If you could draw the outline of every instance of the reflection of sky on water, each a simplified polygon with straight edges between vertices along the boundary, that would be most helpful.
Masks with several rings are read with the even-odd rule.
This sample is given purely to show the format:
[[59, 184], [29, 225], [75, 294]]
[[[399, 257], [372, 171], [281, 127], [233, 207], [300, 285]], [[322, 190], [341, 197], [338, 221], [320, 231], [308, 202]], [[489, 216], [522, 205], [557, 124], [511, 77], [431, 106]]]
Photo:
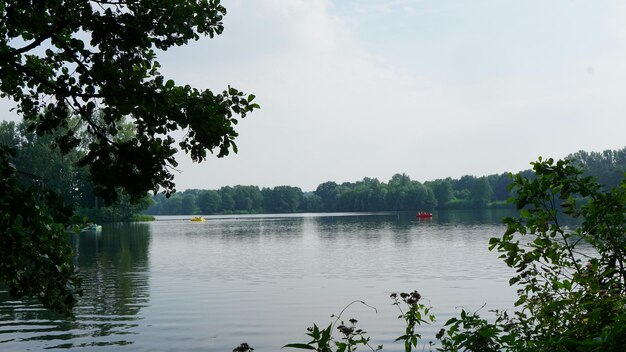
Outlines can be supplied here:
[[[366, 307], [351, 307], [348, 311], [365, 324], [361, 326], [388, 346], [384, 350], [395, 351], [390, 342], [400, 334], [402, 328], [396, 320], [397, 314], [389, 298], [390, 292], [420, 290], [444, 322], [461, 306], [477, 309], [489, 302], [485, 309], [512, 306], [515, 291], [508, 286], [509, 270], [486, 248], [489, 237], [503, 234], [504, 226], [500, 224], [500, 214], [481, 214], [476, 218], [471, 214], [450, 214], [441, 222], [437, 213], [432, 221], [417, 221], [413, 214], [389, 214], [337, 216], [329, 217], [311, 216], [275, 215], [271, 218], [240, 216], [244, 220], [216, 218], [191, 226], [187, 218], [153, 223], [151, 254], [152, 289], [167, 285], [169, 293], [151, 294], [151, 304], [166, 314], [158, 319], [164, 323], [178, 317], [172, 298], [183, 294], [190, 303], [185, 310], [187, 319], [175, 326], [168, 324], [172, 338], [194, 331], [198, 343], [189, 345], [192, 350], [206, 344], [210, 351], [227, 350], [246, 340], [259, 350], [276, 350], [285, 343], [303, 340], [306, 327], [315, 322], [322, 325], [330, 322], [330, 315], [338, 312], [353, 299], [362, 299], [378, 308], [378, 315]], [[425, 335], [433, 336], [439, 327], [424, 327]], [[201, 336], [206, 329], [214, 338]]]
[[[303, 340], [306, 327], [314, 323], [325, 325], [331, 322], [330, 316], [357, 298], [377, 308], [378, 313], [363, 305], [352, 305], [343, 318], [357, 318], [361, 327], [368, 331], [376, 344], [384, 342], [386, 351], [402, 350], [391, 342], [401, 333], [402, 328], [389, 296], [390, 292], [419, 290], [443, 322], [462, 306], [475, 310], [487, 302], [485, 309], [511, 306], [515, 291], [507, 285], [509, 270], [486, 248], [489, 237], [501, 235], [504, 228], [494, 214], [436, 214], [431, 221], [417, 221], [413, 214], [383, 214], [345, 214], [341, 216], [295, 215], [209, 217], [207, 221], [198, 223], [172, 218], [147, 224], [106, 227], [101, 235], [87, 234], [72, 236], [71, 240], [84, 280], [85, 295], [77, 308], [77, 320], [69, 321], [51, 316], [32, 302], [9, 301], [5, 293], [0, 299], [0, 348], [4, 351], [45, 348], [102, 350], [113, 351], [122, 349], [160, 351], [179, 349], [190, 351], [228, 351], [246, 340], [258, 351], [274, 351], [284, 344]], [[423, 328], [424, 336], [432, 336], [438, 329], [438, 324]]]

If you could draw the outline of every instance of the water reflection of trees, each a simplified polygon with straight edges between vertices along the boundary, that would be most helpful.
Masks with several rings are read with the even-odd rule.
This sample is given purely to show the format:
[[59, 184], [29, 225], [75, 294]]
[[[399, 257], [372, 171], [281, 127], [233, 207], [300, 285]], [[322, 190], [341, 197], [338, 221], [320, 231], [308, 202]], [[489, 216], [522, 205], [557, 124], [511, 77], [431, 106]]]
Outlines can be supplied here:
[[440, 211], [435, 213], [433, 218], [425, 219], [416, 219], [415, 213], [407, 212], [368, 214], [352, 216], [315, 217], [315, 226], [320, 240], [334, 242], [349, 240], [355, 240], [375, 243], [385, 239], [391, 239], [396, 246], [408, 246], [418, 235], [432, 231], [436, 228], [440, 231], [442, 227], [450, 227], [450, 231], [443, 232], [453, 234], [458, 226], [481, 226], [490, 224], [497, 225], [502, 224], [502, 218], [508, 216], [514, 216], [515, 211], [507, 209], [486, 210]]
[[150, 243], [149, 225], [144, 224], [118, 224], [105, 226], [102, 233], [83, 233], [70, 235], [70, 240], [75, 256], [75, 263], [79, 269], [83, 282], [83, 295], [74, 311], [75, 319], [65, 319], [44, 309], [34, 300], [12, 300], [0, 286], [0, 350], [37, 350], [45, 348], [66, 348], [114, 345], [118, 346], [132, 343], [129, 337], [141, 316], [141, 308], [147, 305], [149, 300], [148, 256]]
[[79, 307], [81, 313], [104, 315], [116, 315], [121, 316], [136, 315], [141, 307], [147, 303], [149, 291], [148, 270], [148, 252], [150, 241], [149, 226], [145, 224], [114, 224], [104, 228], [103, 234], [97, 233], [89, 233], [77, 235], [72, 239], [75, 253], [75, 260], [83, 279], [84, 296]]
[[303, 219], [291, 217], [283, 218], [274, 217], [276, 218], [249, 218], [221, 220], [210, 220], [191, 229], [186, 229], [185, 236], [196, 236], [200, 238], [210, 237], [214, 237], [221, 242], [236, 242], [245, 241], [256, 242], [262, 238], [266, 240], [270, 240], [276, 238], [286, 240], [298, 238], [302, 237], [302, 227]]
[[466, 225], [473, 224], [502, 224], [502, 219], [505, 217], [513, 217], [517, 215], [517, 211], [510, 209], [484, 209], [480, 210], [450, 210], [437, 212], [437, 221], [441, 223], [457, 224], [462, 224]]
[[344, 239], [351, 236], [359, 236], [360, 239], [364, 237], [372, 238], [371, 234], [378, 235], [385, 232], [392, 227], [396, 226], [399, 219], [398, 214], [393, 213], [385, 215], [366, 215], [344, 216], [335, 216], [314, 218], [320, 234], [320, 239], [327, 240], [331, 240]]

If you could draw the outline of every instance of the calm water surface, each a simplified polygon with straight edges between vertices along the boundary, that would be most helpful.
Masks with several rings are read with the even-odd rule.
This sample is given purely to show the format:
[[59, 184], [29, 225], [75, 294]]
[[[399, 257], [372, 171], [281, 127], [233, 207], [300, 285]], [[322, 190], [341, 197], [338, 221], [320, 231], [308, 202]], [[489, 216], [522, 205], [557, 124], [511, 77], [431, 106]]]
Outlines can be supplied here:
[[83, 279], [84, 295], [76, 309], [76, 319], [69, 321], [50, 314], [33, 301], [15, 301], [0, 289], [0, 351], [77, 350], [102, 351], [230, 351], [241, 342], [247, 342], [258, 351], [277, 351], [286, 343], [306, 341], [306, 328], [314, 323], [325, 326], [334, 320], [329, 315], [338, 313], [353, 300], [363, 300], [378, 311], [359, 304], [352, 305], [343, 315], [344, 319], [356, 318], [360, 327], [369, 332], [374, 345], [385, 344], [385, 351], [400, 351], [402, 346], [392, 341], [404, 331], [388, 296], [392, 292], [419, 290], [440, 321], [422, 329], [425, 339], [431, 339], [444, 321], [458, 313], [460, 307], [475, 310], [486, 304], [482, 310], [511, 307], [516, 295], [507, 283], [511, 272], [487, 247], [488, 238], [503, 234], [500, 217], [511, 214], [500, 211], [482, 212], [440, 212], [430, 221], [418, 221], [410, 214], [315, 214], [211, 217], [204, 223], [191, 223], [188, 217], [161, 217], [157, 222], [126, 225], [105, 225], [101, 234], [72, 235], [71, 241]]

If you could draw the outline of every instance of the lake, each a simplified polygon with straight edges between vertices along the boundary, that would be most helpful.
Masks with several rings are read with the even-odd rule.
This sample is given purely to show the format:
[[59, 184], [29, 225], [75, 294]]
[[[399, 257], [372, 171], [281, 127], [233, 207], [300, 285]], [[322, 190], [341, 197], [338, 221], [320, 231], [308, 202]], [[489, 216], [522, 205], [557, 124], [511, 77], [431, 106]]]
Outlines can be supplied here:
[[377, 311], [362, 304], [353, 304], [341, 315], [345, 320], [357, 318], [359, 327], [368, 332], [374, 346], [383, 343], [385, 351], [401, 351], [403, 346], [392, 341], [403, 333], [403, 326], [389, 296], [393, 292], [419, 291], [438, 318], [437, 323], [420, 329], [427, 344], [447, 319], [458, 314], [461, 307], [489, 314], [490, 309], [511, 307], [516, 298], [515, 289], [507, 285], [512, 272], [486, 247], [490, 237], [501, 236], [505, 229], [499, 219], [512, 213], [502, 210], [486, 211], [452, 211], [435, 213], [433, 220], [416, 220], [413, 214], [394, 213], [253, 215], [237, 216], [209, 216], [205, 222], [195, 223], [183, 216], [161, 217], [156, 222], [129, 224], [105, 224], [102, 232], [69, 236], [83, 280], [84, 295], [79, 302], [74, 320], [64, 320], [44, 310], [36, 302], [11, 300], [6, 291], [0, 291], [0, 351], [77, 350], [100, 351], [229, 351], [246, 341], [258, 352], [279, 350], [286, 343], [307, 342], [306, 329], [314, 323], [324, 327], [333, 321], [330, 314], [337, 314], [353, 300], [362, 300]]

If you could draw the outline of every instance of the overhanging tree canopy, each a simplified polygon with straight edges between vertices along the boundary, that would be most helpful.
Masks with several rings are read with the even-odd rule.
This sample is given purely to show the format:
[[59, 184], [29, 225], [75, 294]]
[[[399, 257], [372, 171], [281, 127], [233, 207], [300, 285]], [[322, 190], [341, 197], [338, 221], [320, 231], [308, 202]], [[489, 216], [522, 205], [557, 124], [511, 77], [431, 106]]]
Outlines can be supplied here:
[[[236, 152], [234, 124], [259, 106], [251, 101], [255, 98], [230, 87], [219, 93], [178, 85], [160, 75], [155, 53], [199, 39], [201, 35], [215, 36], [223, 31], [222, 19], [226, 12], [218, 0], [175, 1], [171, 0], [46, 0], [0, 1], [0, 96], [16, 102], [18, 111], [29, 125], [29, 132], [54, 135], [54, 145], [65, 153], [87, 141], [86, 153], [79, 163], [88, 167], [97, 194], [109, 204], [116, 200], [120, 189], [137, 201], [147, 192], [162, 189], [169, 195], [174, 189], [173, 176], [170, 170], [178, 165], [173, 156], [179, 148], [188, 153], [194, 161], [200, 162], [216, 150], [218, 158], [227, 155], [231, 150]], [[11, 162], [13, 151], [0, 144], [0, 280], [9, 285], [13, 297], [37, 296], [47, 308], [70, 314], [80, 282], [73, 269], [70, 249], [64, 235], [64, 226], [72, 212], [54, 194], [36, 186], [19, 184], [15, 175], [19, 172]], [[136, 127], [136, 134], [131, 138], [116, 138], [125, 117], [129, 117]], [[184, 130], [184, 137], [178, 144], [168, 133], [177, 130]]]
[[[81, 137], [70, 123], [69, 116], [74, 115], [84, 122], [93, 139], [81, 164], [89, 166], [92, 179], [98, 185], [95, 191], [109, 203], [117, 198], [116, 188], [121, 187], [134, 197], [162, 188], [168, 194], [174, 190], [173, 176], [169, 169], [178, 165], [173, 156], [177, 150], [176, 141], [167, 134], [175, 130], [186, 130], [185, 136], [177, 145], [196, 161], [204, 161], [209, 151], [217, 150], [217, 156], [222, 157], [237, 149], [233, 139], [238, 135], [233, 127], [238, 122], [237, 115], [243, 117], [259, 105], [250, 102], [255, 98], [230, 87], [219, 93], [177, 85], [171, 80], [166, 80], [158, 71], [160, 66], [156, 59], [156, 50], [166, 50], [198, 39], [202, 35], [215, 36], [223, 31], [222, 19], [226, 12], [218, 0], [186, 1], [157, 0], [139, 1], [38, 0], [34, 1], [0, 1], [0, 93], [18, 103], [18, 111], [30, 124], [30, 130], [40, 134], [50, 133], [60, 128], [67, 129], [55, 142], [63, 152], [79, 145]], [[114, 140], [118, 125], [124, 116], [131, 116], [137, 127], [137, 137], [123, 142]], [[94, 119], [95, 111], [102, 111], [103, 119]]]

